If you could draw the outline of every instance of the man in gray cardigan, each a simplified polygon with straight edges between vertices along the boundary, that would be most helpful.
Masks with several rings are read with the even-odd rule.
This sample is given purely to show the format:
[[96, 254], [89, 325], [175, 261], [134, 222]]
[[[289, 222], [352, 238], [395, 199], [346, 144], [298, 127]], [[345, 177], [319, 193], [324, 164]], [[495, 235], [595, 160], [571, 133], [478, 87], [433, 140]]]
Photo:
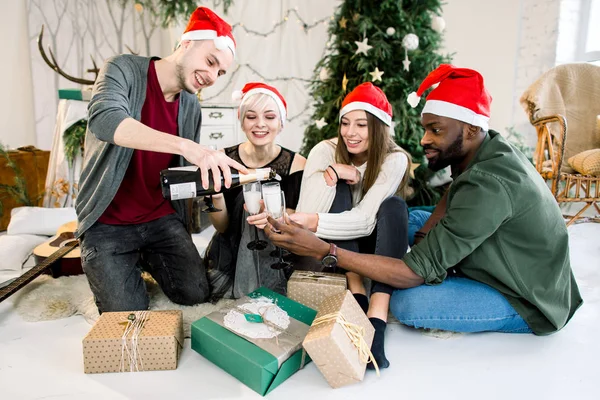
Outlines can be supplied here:
[[187, 216], [184, 204], [166, 201], [162, 196], [159, 177], [160, 170], [173, 166], [196, 165], [200, 168], [203, 185], [207, 189], [209, 172], [213, 175], [216, 190], [220, 189], [221, 172], [227, 188], [231, 181], [230, 166], [245, 172], [243, 167], [220, 152], [199, 145], [201, 110], [195, 94], [201, 89], [212, 85], [232, 64], [235, 53], [235, 42], [228, 24], [207, 8], [199, 7], [192, 15], [179, 47], [165, 59], [123, 55], [110, 58], [99, 73], [88, 108], [89, 116], [84, 161], [76, 207], [79, 225], [76, 234], [81, 243], [82, 264], [100, 312], [148, 309], [149, 301], [141, 271], [149, 271], [170, 299], [176, 303], [190, 305], [204, 301], [209, 294], [206, 272], [185, 225]]

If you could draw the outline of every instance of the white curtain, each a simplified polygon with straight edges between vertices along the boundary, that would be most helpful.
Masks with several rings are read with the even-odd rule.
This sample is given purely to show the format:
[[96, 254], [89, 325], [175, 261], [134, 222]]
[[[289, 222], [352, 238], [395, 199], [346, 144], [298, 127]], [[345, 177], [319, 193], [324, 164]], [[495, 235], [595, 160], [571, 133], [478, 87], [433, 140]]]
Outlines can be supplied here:
[[43, 206], [51, 208], [66, 207], [74, 207], [75, 200], [78, 192], [79, 184], [79, 179], [83, 160], [81, 154], [77, 155], [71, 164], [67, 159], [64, 150], [64, 131], [80, 119], [87, 119], [87, 102], [72, 100], [61, 100], [59, 103], [53, 137], [53, 142], [47, 175], [46, 179]]

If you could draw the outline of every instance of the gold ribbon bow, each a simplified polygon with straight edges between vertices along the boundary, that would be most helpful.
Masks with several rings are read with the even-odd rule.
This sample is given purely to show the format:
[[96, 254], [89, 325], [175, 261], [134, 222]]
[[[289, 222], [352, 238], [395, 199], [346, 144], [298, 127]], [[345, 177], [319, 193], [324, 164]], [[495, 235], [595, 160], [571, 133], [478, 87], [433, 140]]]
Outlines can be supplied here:
[[350, 339], [353, 345], [357, 348], [361, 362], [366, 364], [372, 362], [376, 370], [377, 376], [380, 376], [379, 367], [371, 351], [364, 338], [365, 333], [363, 327], [347, 321], [340, 311], [332, 313], [316, 318], [313, 322], [312, 326], [314, 326], [330, 322], [338, 323], [343, 329]]

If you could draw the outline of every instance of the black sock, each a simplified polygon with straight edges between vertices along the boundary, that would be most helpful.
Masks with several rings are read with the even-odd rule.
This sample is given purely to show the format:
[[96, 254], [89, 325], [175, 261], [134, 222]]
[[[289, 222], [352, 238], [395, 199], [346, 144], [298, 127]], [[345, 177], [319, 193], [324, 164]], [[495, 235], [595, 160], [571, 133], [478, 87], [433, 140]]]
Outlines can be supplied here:
[[366, 295], [359, 293], [354, 293], [353, 295], [356, 300], [364, 312], [366, 314], [367, 314], [369, 306], [369, 301]]
[[[390, 364], [385, 355], [384, 346], [385, 328], [386, 330], [387, 323], [379, 318], [371, 317], [369, 319], [375, 329], [375, 333], [373, 341], [371, 348], [371, 351], [380, 369], [389, 367]], [[375, 369], [374, 364], [370, 362], [366, 367], [370, 369]]]

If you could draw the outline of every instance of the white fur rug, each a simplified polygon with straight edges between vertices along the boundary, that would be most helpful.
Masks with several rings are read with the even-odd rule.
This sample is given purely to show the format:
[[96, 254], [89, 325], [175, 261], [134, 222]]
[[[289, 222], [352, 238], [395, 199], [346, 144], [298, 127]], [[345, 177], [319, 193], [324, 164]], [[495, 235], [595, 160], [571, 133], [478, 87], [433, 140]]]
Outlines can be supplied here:
[[[47, 275], [43, 275], [29, 284], [12, 297], [14, 307], [23, 319], [30, 322], [53, 320], [69, 317], [75, 315], [82, 315], [89, 324], [93, 325], [99, 316], [94, 300], [85, 275], [62, 277], [55, 279]], [[195, 321], [214, 311], [232, 304], [235, 300], [223, 299], [216, 304], [206, 303], [190, 306], [183, 306], [171, 302], [162, 291], [157, 283], [150, 275], [145, 273], [144, 277], [150, 297], [150, 310], [182, 310], [183, 314], [184, 337], [190, 337], [190, 326]], [[440, 339], [451, 339], [463, 334], [445, 331], [418, 329], [422, 334]], [[399, 323], [390, 312], [387, 323]]]
[[[24, 320], [32, 322], [65, 318], [75, 315], [81, 315], [92, 325], [100, 317], [85, 275], [63, 277], [55, 279], [47, 275], [43, 275], [32, 282], [22, 289], [12, 297], [14, 307]], [[183, 310], [184, 337], [190, 337], [190, 326], [193, 322], [214, 311], [231, 304], [234, 300], [222, 299], [217, 304], [207, 303], [200, 304], [193, 306], [184, 306], [173, 303], [164, 294], [156, 282], [150, 276], [145, 274], [146, 285], [150, 296], [150, 310]]]

